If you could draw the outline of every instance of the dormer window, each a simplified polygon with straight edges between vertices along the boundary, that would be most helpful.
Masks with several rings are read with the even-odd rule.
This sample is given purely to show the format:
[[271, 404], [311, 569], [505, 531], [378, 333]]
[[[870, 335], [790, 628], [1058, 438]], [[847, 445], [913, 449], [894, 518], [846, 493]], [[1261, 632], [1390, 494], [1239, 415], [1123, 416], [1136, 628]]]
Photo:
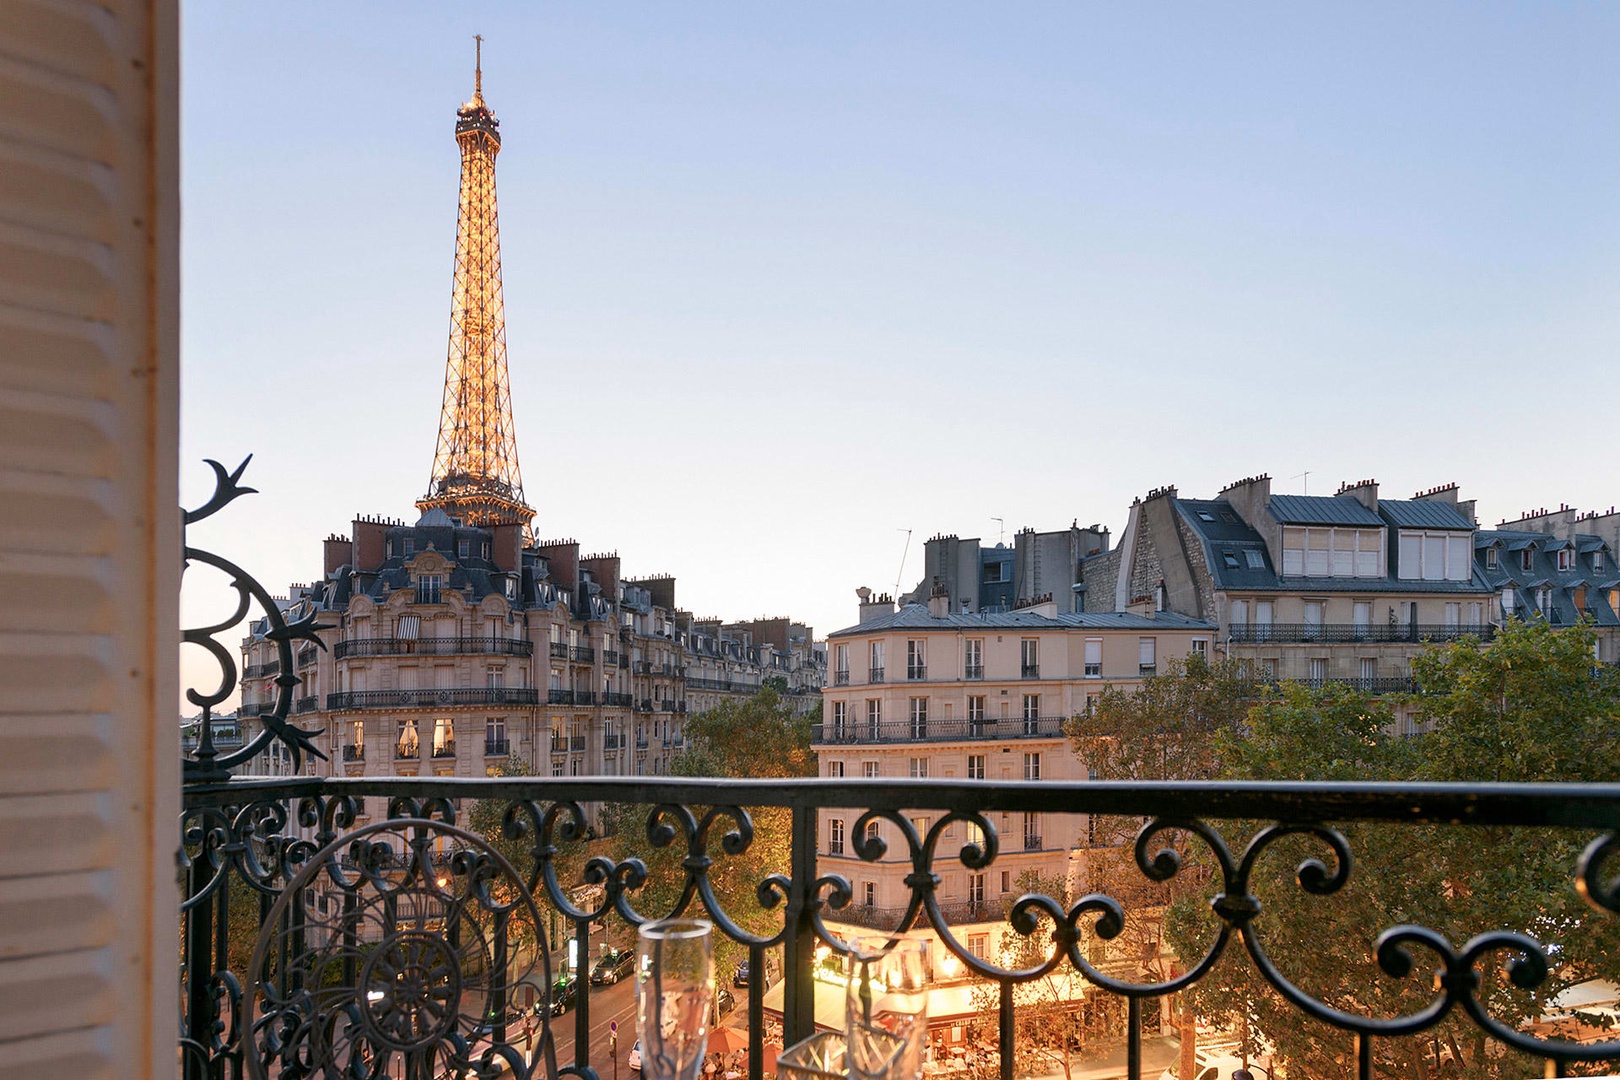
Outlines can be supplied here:
[[1533, 549], [1528, 547], [1521, 551], [1521, 569], [1524, 571], [1529, 571], [1533, 569]]
[[414, 552], [414, 541], [410, 538], [405, 538], [402, 542], [402, 548], [403, 556], [407, 558], [411, 557]]
[[1222, 551], [1223, 565], [1229, 569], [1239, 569], [1239, 561], [1235, 552], [1231, 551]]
[[1405, 580], [1468, 581], [1472, 575], [1472, 545], [1468, 534], [1461, 532], [1430, 532], [1402, 529], [1399, 534], [1398, 549], [1398, 577]]
[[423, 575], [416, 580], [416, 604], [436, 604], [442, 602], [441, 592], [442, 586], [442, 578], [438, 575]]
[[1602, 571], [1604, 567], [1604, 555], [1602, 550], [1597, 550], [1592, 553], [1592, 567], [1594, 571]]
[[1571, 569], [1573, 552], [1568, 547], [1557, 550], [1557, 569], [1562, 572], [1567, 571]]
[[1498, 552], [1496, 548], [1487, 548], [1485, 551], [1485, 565], [1487, 569], [1494, 570], [1498, 569]]
[[1381, 530], [1372, 529], [1315, 527], [1286, 527], [1283, 531], [1283, 574], [1287, 576], [1372, 578], [1380, 576]]
[[457, 544], [457, 549], [458, 557], [464, 560], [470, 557], [470, 553], [471, 545], [469, 540], [459, 540]]

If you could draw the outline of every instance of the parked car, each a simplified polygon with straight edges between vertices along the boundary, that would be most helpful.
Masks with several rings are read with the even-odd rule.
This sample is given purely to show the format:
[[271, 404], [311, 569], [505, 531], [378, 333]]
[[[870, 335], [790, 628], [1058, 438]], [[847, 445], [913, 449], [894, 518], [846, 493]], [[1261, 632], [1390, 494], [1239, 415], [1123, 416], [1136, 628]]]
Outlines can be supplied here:
[[748, 961], [744, 961], [737, 966], [733, 980], [733, 986], [740, 988], [748, 987], [750, 983], [750, 969]]
[[642, 1047], [640, 1039], [637, 1039], [627, 1057], [626, 1062], [628, 1067], [631, 1071], [638, 1072], [641, 1070], [642, 1062]]
[[632, 973], [635, 965], [635, 953], [630, 950], [621, 949], [604, 953], [591, 970], [589, 980], [592, 985], [611, 985]]
[[[1208, 1055], [1198, 1051], [1195, 1055], [1194, 1080], [1229, 1080], [1232, 1074], [1244, 1066], [1240, 1058], [1223, 1054], [1219, 1055]], [[1160, 1075], [1160, 1080], [1177, 1080], [1178, 1064], [1167, 1069]], [[1256, 1065], [1252, 1064], [1248, 1067], [1254, 1076], [1264, 1078], [1267, 1074]]]
[[[553, 985], [551, 993], [551, 1016], [557, 1016], [561, 1015], [576, 1004], [578, 992], [578, 979], [570, 977], [565, 980], [560, 980]], [[537, 1002], [536, 1010], [540, 1007]]]

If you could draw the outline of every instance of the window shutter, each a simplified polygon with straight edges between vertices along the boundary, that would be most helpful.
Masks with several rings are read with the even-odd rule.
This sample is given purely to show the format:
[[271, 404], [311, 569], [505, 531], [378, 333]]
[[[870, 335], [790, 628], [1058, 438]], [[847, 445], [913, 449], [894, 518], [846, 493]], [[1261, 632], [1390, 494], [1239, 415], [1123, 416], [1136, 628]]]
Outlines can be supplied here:
[[95, 5], [9, 4], [0, 13], [0, 259], [0, 579], [0, 827], [6, 837], [0, 871], [0, 1075], [170, 1077], [175, 1070], [179, 778], [177, 422], [178, 232], [177, 137], [177, 13], [173, 3], [108, 0]]

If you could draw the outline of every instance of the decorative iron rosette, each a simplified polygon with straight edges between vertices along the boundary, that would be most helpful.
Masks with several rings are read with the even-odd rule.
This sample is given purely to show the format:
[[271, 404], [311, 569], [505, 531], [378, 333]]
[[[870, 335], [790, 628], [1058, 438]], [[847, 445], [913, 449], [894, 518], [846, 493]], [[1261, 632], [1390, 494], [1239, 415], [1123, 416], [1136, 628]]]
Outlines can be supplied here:
[[[516, 1079], [558, 1075], [549, 1021], [551, 972], [532, 895], [510, 863], [479, 836], [441, 821], [416, 818], [384, 821], [350, 832], [311, 857], [277, 897], [260, 931], [247, 974], [252, 1021], [245, 1056], [250, 1078], [358, 1080], [388, 1076], [495, 1075], [509, 1070]], [[537, 1016], [525, 1007], [531, 996], [540, 1003]]]

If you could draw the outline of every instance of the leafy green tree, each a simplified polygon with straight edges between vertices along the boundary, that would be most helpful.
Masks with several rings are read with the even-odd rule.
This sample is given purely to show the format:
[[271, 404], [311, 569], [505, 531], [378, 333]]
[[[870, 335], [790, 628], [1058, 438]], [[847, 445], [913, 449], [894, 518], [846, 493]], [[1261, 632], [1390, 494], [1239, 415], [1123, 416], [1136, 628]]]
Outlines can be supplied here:
[[[686, 748], [670, 761], [673, 776], [768, 779], [816, 775], [820, 766], [810, 744], [812, 725], [819, 722], [819, 709], [795, 717], [792, 704], [769, 685], [747, 699], [726, 699], [714, 709], [688, 716], [684, 725]], [[780, 807], [747, 808], [755, 831], [747, 849], [735, 855], [724, 853], [720, 840], [736, 823], [722, 816], [709, 839], [708, 854], [714, 860], [707, 875], [721, 909], [746, 931], [766, 937], [782, 925], [783, 908], [764, 909], [758, 901], [757, 887], [769, 874], [789, 874], [791, 853], [791, 811]], [[686, 878], [681, 863], [687, 852], [683, 835], [665, 848], [652, 847], [647, 834], [648, 805], [620, 804], [609, 809], [614, 858], [640, 857], [650, 870], [646, 884], [633, 898], [638, 910], [649, 915], [665, 913], [678, 899]], [[717, 962], [723, 971], [745, 957], [743, 949], [727, 939], [716, 941]], [[709, 807], [692, 805], [691, 811], [700, 822]]]
[[[1353, 824], [1339, 826], [1355, 858], [1347, 884], [1328, 898], [1308, 895], [1294, 881], [1298, 865], [1309, 857], [1335, 862], [1320, 840], [1296, 836], [1276, 843], [1258, 863], [1251, 885], [1265, 906], [1253, 927], [1283, 974], [1306, 992], [1346, 1012], [1375, 1016], [1411, 1014], [1433, 998], [1434, 986], [1423, 974], [1435, 959], [1413, 947], [1414, 973], [1400, 980], [1381, 973], [1371, 946], [1385, 929], [1411, 922], [1443, 933], [1455, 948], [1482, 930], [1515, 930], [1558, 946], [1549, 980], [1532, 992], [1513, 986], [1491, 958], [1481, 963], [1479, 998], [1496, 1019], [1511, 1027], [1541, 1016], [1549, 999], [1574, 982], [1613, 972], [1612, 956], [1620, 955], [1620, 921], [1587, 910], [1570, 885], [1583, 837], [1552, 830]], [[1217, 740], [1223, 777], [1250, 780], [1533, 781], [1612, 780], [1620, 773], [1620, 695], [1610, 674], [1593, 670], [1591, 633], [1583, 628], [1553, 629], [1540, 622], [1507, 626], [1491, 643], [1463, 641], [1429, 649], [1412, 664], [1418, 692], [1399, 706], [1415, 711], [1423, 734], [1399, 736], [1391, 704], [1342, 687], [1284, 687], [1280, 696], [1254, 704], [1245, 727]], [[1291, 1077], [1342, 1077], [1351, 1061], [1349, 1036], [1306, 1019], [1265, 985], [1247, 958], [1233, 954], [1190, 993], [1199, 1013], [1270, 1040]], [[1536, 1066], [1487, 1042], [1474, 1024], [1454, 1016], [1424, 1038], [1375, 1042], [1380, 1071], [1427, 1080], [1443, 1064], [1446, 1074], [1493, 1079], [1529, 1075]], [[1211, 921], [1205, 896], [1182, 895], [1167, 914], [1167, 940], [1183, 956], [1199, 955]], [[1223, 823], [1230, 842], [1247, 834], [1243, 823]]]

